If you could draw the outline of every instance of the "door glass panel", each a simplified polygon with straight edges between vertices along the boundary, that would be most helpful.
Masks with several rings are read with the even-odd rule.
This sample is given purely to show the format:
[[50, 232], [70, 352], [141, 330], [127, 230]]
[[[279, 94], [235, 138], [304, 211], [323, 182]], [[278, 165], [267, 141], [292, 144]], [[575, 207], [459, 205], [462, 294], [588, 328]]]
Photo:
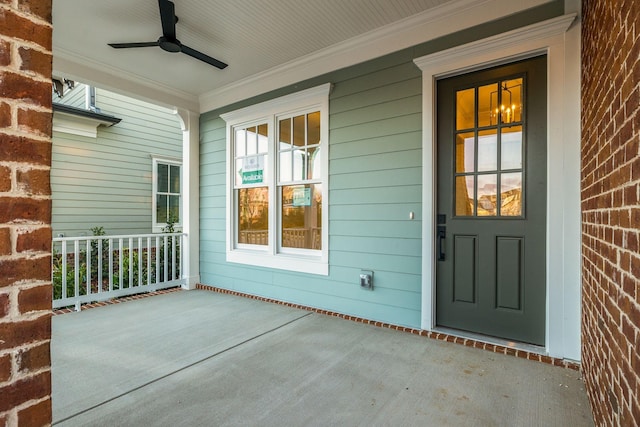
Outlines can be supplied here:
[[497, 113], [498, 83], [481, 86], [478, 89], [478, 127], [483, 127], [492, 126], [497, 124]]
[[522, 121], [522, 95], [523, 79], [521, 78], [504, 81], [501, 84], [501, 103], [500, 107], [502, 114], [502, 123], [508, 124]]
[[477, 216], [497, 216], [497, 174], [490, 174], [488, 175], [478, 175], [477, 202]]
[[237, 201], [238, 243], [245, 244], [268, 245], [268, 187], [258, 187], [256, 188], [242, 188], [237, 190]]
[[475, 215], [474, 202], [474, 175], [468, 176], [460, 176], [456, 177], [455, 194], [455, 211], [457, 216], [471, 216]]
[[502, 128], [501, 143], [501, 170], [518, 169], [522, 168], [522, 126], [515, 126], [511, 127], [506, 127]]
[[456, 173], [473, 172], [475, 171], [474, 163], [475, 161], [475, 151], [474, 144], [475, 140], [473, 131], [456, 135]]
[[456, 129], [458, 130], [475, 128], [475, 88], [457, 91], [456, 96]]
[[522, 216], [522, 173], [518, 172], [519, 173], [505, 173], [501, 175], [501, 210], [500, 212], [502, 216]]
[[478, 171], [493, 171], [497, 170], [497, 130], [493, 129], [494, 130], [485, 130], [479, 132], [478, 141]]
[[524, 211], [523, 205], [524, 147], [523, 135], [524, 129], [523, 116], [523, 77], [502, 80], [472, 88], [456, 91], [456, 119], [455, 166], [455, 215], [462, 216], [494, 217], [499, 216], [522, 216]]

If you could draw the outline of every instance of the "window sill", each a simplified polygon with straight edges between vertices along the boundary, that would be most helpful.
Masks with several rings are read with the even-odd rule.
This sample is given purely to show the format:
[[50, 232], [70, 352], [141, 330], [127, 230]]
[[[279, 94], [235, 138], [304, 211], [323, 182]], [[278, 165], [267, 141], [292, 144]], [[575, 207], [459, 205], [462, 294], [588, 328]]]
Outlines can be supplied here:
[[284, 254], [273, 255], [262, 252], [247, 250], [237, 249], [232, 251], [228, 251], [226, 258], [227, 262], [251, 265], [254, 266], [271, 268], [296, 272], [328, 276], [329, 270], [328, 262], [324, 261], [322, 256], [315, 257]]

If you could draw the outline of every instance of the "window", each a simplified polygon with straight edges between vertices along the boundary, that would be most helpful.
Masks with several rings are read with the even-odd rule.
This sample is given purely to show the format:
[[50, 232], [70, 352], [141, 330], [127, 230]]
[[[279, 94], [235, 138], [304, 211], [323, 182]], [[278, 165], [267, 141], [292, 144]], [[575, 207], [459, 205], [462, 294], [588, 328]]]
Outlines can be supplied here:
[[181, 164], [179, 161], [153, 157], [153, 186], [152, 209], [153, 232], [161, 232], [168, 222], [173, 222], [178, 228], [181, 224], [181, 208], [182, 204], [181, 195]]
[[523, 87], [524, 76], [508, 79], [458, 90], [456, 94], [455, 189], [455, 215], [459, 217], [522, 217], [524, 213], [523, 205], [524, 197], [524, 148], [523, 131], [526, 116], [523, 111], [524, 99]]
[[221, 115], [227, 123], [227, 261], [318, 274], [328, 274], [327, 188], [328, 162], [328, 96], [331, 85], [328, 84]]

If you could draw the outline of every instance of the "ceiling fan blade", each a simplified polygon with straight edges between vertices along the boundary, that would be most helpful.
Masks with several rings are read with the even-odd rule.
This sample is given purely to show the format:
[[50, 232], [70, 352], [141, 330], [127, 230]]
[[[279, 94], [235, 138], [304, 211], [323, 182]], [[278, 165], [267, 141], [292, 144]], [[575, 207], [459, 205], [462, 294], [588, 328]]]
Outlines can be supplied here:
[[223, 69], [229, 65], [209, 56], [182, 44], [181, 49], [182, 53], [184, 53], [194, 58], [202, 61], [218, 68]]
[[123, 43], [109, 43], [108, 45], [112, 47], [117, 49], [128, 48], [151, 47], [159, 46], [159, 45], [157, 41], [153, 42], [145, 42]]
[[170, 40], [176, 40], [176, 24], [177, 20], [175, 14], [175, 7], [174, 3], [168, 0], [158, 0], [161, 20], [163, 33], [163, 36]]

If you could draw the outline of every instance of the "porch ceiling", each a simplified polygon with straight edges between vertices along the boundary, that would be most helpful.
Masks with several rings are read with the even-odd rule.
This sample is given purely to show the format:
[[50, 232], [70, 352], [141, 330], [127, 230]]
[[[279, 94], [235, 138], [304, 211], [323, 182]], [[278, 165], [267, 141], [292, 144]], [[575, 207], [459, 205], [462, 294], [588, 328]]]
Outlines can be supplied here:
[[142, 41], [154, 41], [162, 34], [157, 0], [62, 0], [53, 2], [53, 37], [54, 75], [62, 75], [95, 84], [109, 89], [137, 93], [141, 97], [193, 109], [200, 109], [202, 96], [215, 97], [217, 92], [279, 68], [345, 43], [349, 43], [380, 30], [392, 31], [417, 17], [443, 13], [443, 9], [474, 3], [469, 0], [331, 0], [301, 2], [297, 0], [264, 1], [260, 0], [174, 0], [176, 13], [179, 18], [176, 29], [178, 39], [184, 44], [228, 63], [228, 68], [220, 70], [182, 54], [171, 54], [154, 47], [123, 50], [112, 49], [106, 43]]

